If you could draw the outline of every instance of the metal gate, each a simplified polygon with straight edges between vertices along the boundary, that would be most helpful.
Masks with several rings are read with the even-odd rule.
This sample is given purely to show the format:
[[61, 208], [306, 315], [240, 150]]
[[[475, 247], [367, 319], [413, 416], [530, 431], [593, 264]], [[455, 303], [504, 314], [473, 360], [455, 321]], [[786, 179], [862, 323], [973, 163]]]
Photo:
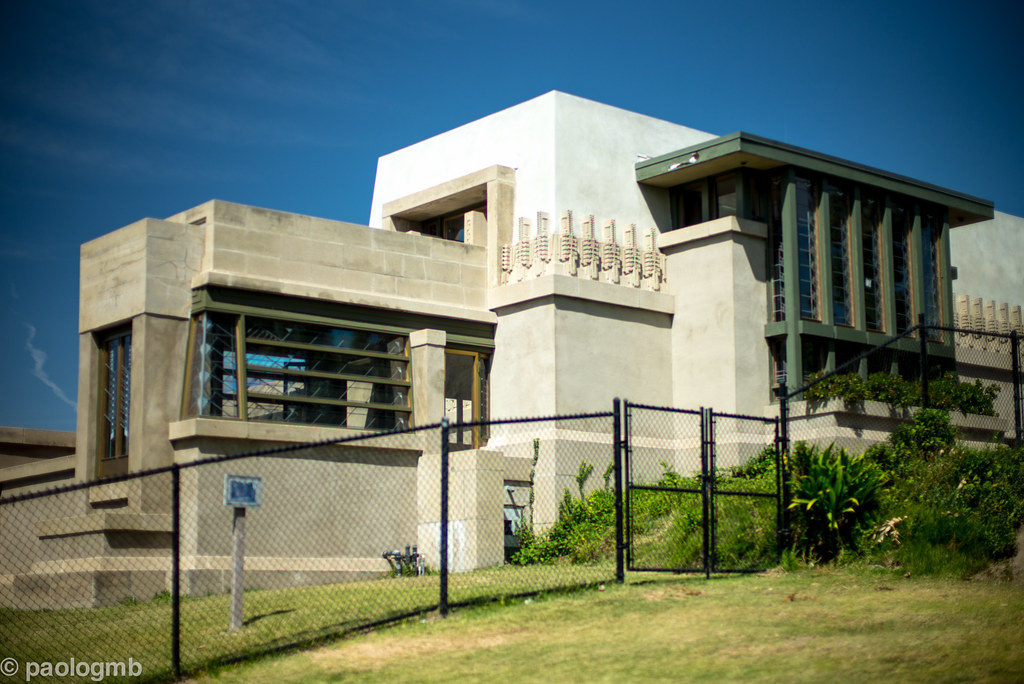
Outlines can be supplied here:
[[659, 571], [716, 573], [761, 571], [779, 563], [780, 541], [784, 518], [782, 490], [784, 463], [780, 457], [778, 419], [715, 413], [712, 409], [688, 410], [632, 404], [624, 401], [623, 441], [624, 451], [626, 565], [630, 571]]

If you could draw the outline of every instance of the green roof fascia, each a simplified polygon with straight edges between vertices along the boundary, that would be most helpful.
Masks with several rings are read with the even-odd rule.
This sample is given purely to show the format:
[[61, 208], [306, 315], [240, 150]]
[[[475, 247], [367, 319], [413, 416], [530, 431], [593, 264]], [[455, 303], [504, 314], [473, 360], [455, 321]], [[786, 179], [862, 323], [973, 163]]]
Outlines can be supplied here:
[[[675, 164], [681, 164], [680, 168], [698, 169], [703, 164], [725, 156], [740, 153], [769, 160], [777, 165], [790, 165], [920, 199], [974, 215], [982, 219], [992, 219], [994, 207], [993, 202], [890, 172], [739, 131], [641, 162], [636, 163], [637, 182], [644, 183], [674, 170], [669, 168]], [[700, 160], [690, 165], [687, 161], [696, 152]]]

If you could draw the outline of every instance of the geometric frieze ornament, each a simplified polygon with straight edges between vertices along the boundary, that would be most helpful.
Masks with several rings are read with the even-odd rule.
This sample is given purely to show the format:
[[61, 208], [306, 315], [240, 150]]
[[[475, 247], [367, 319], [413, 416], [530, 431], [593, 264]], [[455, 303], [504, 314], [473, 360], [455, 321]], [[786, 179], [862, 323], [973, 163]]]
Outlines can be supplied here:
[[621, 271], [621, 249], [615, 239], [615, 220], [608, 220], [603, 223], [602, 232], [601, 253], [601, 280], [606, 283], [619, 284]]
[[637, 227], [631, 224], [624, 229], [621, 245], [616, 239], [616, 221], [604, 219], [598, 238], [597, 221], [593, 215], [585, 215], [580, 222], [579, 231], [575, 229], [573, 212], [569, 210], [560, 213], [558, 231], [550, 231], [548, 214], [538, 211], [535, 231], [532, 220], [521, 217], [518, 222], [517, 239], [514, 244], [502, 246], [500, 254], [501, 272], [501, 284], [510, 284], [546, 275], [557, 274], [660, 292], [665, 277], [665, 256], [657, 247], [657, 230], [651, 227], [644, 232], [642, 247], [638, 245]]
[[600, 272], [600, 251], [598, 242], [594, 236], [594, 215], [586, 215], [581, 224], [581, 235], [579, 243], [579, 277], [584, 279], [597, 280]]
[[635, 224], [630, 224], [624, 229], [623, 236], [622, 259], [622, 284], [634, 287], [639, 287], [642, 273], [642, 265], [640, 251], [637, 247], [636, 242], [636, 228]]
[[1007, 335], [1014, 331], [1019, 335], [1024, 336], [1024, 323], [1021, 305], [1013, 305], [1003, 302], [999, 303], [965, 295], [957, 295], [954, 313], [954, 325], [958, 330], [956, 342], [958, 346], [974, 349], [1003, 352], [1002, 348], [1010, 343], [1007, 339], [960, 332], [959, 330], [966, 330]]

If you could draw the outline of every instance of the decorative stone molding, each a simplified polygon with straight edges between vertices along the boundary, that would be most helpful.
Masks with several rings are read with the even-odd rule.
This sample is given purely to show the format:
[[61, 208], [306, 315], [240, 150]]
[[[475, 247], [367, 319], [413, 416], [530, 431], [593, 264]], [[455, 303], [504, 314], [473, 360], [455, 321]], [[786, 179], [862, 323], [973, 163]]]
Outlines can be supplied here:
[[[957, 329], [981, 331], [1006, 335], [1015, 330], [1019, 335], [1024, 336], [1024, 324], [1021, 305], [1011, 306], [1004, 302], [986, 301], [981, 298], [973, 298], [969, 295], [957, 295], [954, 317], [954, 324]], [[1009, 340], [1005, 338], [998, 338], [958, 332], [956, 336], [956, 346], [989, 351], [1001, 351], [1009, 346]]]
[[642, 248], [637, 245], [637, 228], [632, 223], [624, 229], [622, 243], [615, 241], [615, 220], [605, 220], [601, 226], [601, 239], [597, 238], [596, 221], [594, 215], [585, 215], [580, 223], [578, 234], [574, 227], [574, 216], [570, 209], [559, 216], [559, 231], [549, 232], [549, 216], [543, 212], [538, 212], [535, 232], [531, 220], [524, 217], [519, 218], [517, 240], [514, 244], [502, 246], [500, 254], [501, 272], [501, 284], [511, 284], [546, 275], [557, 274], [654, 291], [660, 291], [665, 279], [665, 257], [658, 248], [656, 228], [650, 228], [644, 231]]

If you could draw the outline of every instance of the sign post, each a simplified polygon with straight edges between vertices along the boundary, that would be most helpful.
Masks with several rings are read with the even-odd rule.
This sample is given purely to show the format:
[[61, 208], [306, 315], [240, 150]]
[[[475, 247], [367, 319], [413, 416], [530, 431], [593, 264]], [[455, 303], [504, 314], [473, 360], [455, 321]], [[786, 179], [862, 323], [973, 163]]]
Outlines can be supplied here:
[[258, 477], [225, 474], [224, 495], [224, 505], [233, 509], [233, 544], [230, 613], [230, 629], [236, 630], [242, 627], [244, 579], [245, 517], [247, 508], [259, 508], [262, 500], [262, 480]]

